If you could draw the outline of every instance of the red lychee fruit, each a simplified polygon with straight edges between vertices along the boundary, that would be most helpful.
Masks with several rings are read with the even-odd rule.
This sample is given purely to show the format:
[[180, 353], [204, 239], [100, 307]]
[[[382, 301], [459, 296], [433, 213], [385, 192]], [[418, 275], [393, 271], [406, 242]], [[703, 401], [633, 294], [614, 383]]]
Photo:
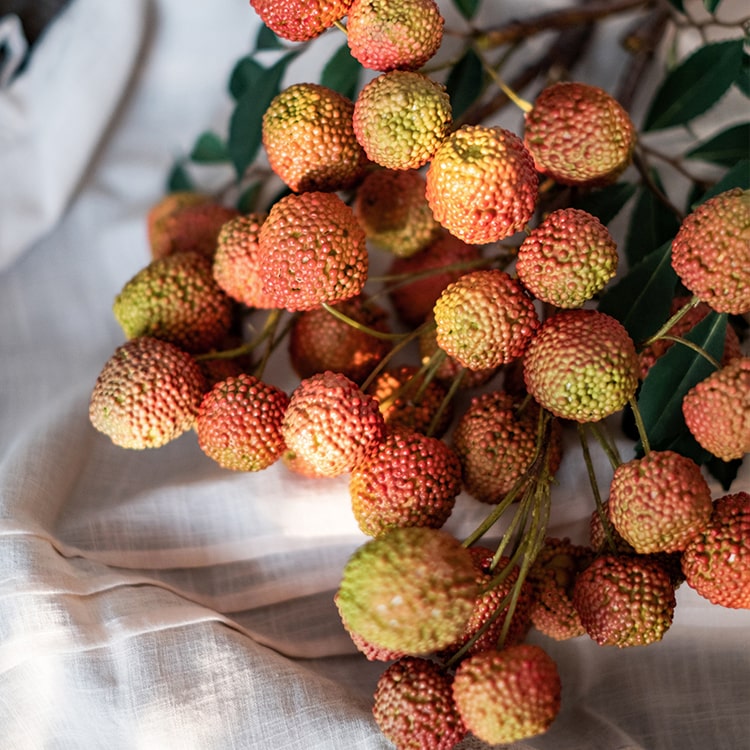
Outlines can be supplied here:
[[278, 36], [289, 41], [300, 42], [308, 41], [316, 37], [346, 15], [352, 0], [250, 0], [250, 4], [264, 23]]

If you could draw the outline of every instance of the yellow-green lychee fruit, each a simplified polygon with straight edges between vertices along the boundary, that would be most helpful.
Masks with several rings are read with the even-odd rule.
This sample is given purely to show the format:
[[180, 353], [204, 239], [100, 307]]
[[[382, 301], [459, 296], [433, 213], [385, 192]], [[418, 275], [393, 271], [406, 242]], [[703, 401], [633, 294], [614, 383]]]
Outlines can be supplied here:
[[553, 211], [525, 238], [519, 248], [515, 270], [522, 283], [536, 298], [561, 308], [575, 308], [581, 306], [599, 292], [616, 273], [618, 262], [617, 246], [608, 229], [593, 215], [580, 209], [567, 208]]
[[366, 84], [355, 101], [352, 119], [355, 134], [370, 160], [386, 168], [400, 170], [420, 168], [429, 161], [448, 133], [452, 122], [452, 109], [445, 86], [420, 73], [409, 71], [392, 71], [381, 75]]
[[672, 244], [671, 264], [684, 286], [714, 310], [721, 313], [742, 314], [750, 311], [750, 190], [735, 188], [715, 196], [699, 206], [685, 218]]
[[443, 530], [421, 527], [395, 527], [358, 548], [346, 563], [337, 595], [337, 604], [345, 628], [377, 646], [411, 655], [425, 654], [441, 649], [459, 638], [472, 613], [477, 592], [476, 574], [470, 553], [452, 536]]
[[598, 87], [578, 82], [558, 82], [543, 89], [534, 102], [531, 110], [525, 116], [524, 142], [531, 153], [538, 171], [562, 184], [585, 186], [603, 186], [614, 182], [630, 164], [637, 137], [636, 130], [627, 112], [609, 93]]
[[449, 135], [438, 148], [431, 161], [426, 174], [427, 188], [426, 195], [435, 217], [448, 231], [468, 243], [485, 244], [502, 240], [524, 229], [533, 215], [537, 202], [538, 178], [533, 159], [519, 137], [510, 131], [499, 127], [487, 127], [479, 125], [464, 125]]
[[273, 98], [262, 117], [262, 140], [271, 168], [292, 191], [299, 192], [312, 190], [335, 191], [351, 188], [363, 175], [368, 159], [355, 135], [352, 118], [355, 104], [339, 92], [322, 85], [304, 82], [290, 85]]
[[546, 320], [531, 340], [524, 356], [524, 379], [528, 391], [540, 404], [558, 417], [583, 423], [598, 421], [621, 410], [634, 395], [637, 387], [640, 367], [635, 345], [626, 330], [616, 319], [595, 310], [576, 309], [561, 311]]
[[278, 36], [289, 41], [304, 42], [313, 39], [346, 15], [352, 0], [250, 0], [250, 4], [264, 23]]

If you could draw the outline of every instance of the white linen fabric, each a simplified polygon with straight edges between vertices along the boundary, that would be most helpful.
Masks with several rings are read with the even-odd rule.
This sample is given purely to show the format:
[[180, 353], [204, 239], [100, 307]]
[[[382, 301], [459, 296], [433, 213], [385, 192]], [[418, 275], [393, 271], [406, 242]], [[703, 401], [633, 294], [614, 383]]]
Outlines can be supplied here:
[[[88, 400], [97, 374], [123, 337], [111, 313], [112, 300], [125, 282], [148, 261], [144, 213], [163, 193], [165, 176], [175, 155], [188, 151], [199, 131], [224, 124], [230, 105], [225, 86], [234, 61], [250, 49], [259, 23], [247, 3], [234, 0], [129, 0], [128, 4], [74, 0], [34, 53], [27, 71], [0, 95], [0, 264], [0, 542], [0, 746], [3, 750], [303, 748], [388, 748], [371, 716], [371, 694], [383, 666], [358, 655], [338, 618], [332, 599], [347, 557], [365, 540], [351, 516], [346, 479], [307, 480], [278, 465], [255, 476], [222, 471], [201, 453], [191, 433], [156, 451], [135, 452], [118, 449], [88, 424]], [[750, 613], [713, 607], [682, 585], [674, 624], [661, 643], [641, 649], [603, 649], [584, 638], [560, 644], [532, 635], [558, 662], [564, 687], [562, 712], [549, 733], [513, 746], [543, 750], [654, 750], [746, 747], [750, 698]], [[555, 490], [550, 534], [585, 541], [591, 504], [585, 468], [571, 439]], [[469, 534], [488, 508], [462, 495], [447, 528], [459, 536]], [[268, 377], [283, 388], [293, 387], [284, 353], [277, 355]], [[732, 490], [750, 490], [750, 471], [745, 467]], [[606, 483], [608, 466], [597, 456], [597, 469]], [[290, 82], [310, 69], [289, 68]], [[463, 747], [483, 747], [470, 738]]]

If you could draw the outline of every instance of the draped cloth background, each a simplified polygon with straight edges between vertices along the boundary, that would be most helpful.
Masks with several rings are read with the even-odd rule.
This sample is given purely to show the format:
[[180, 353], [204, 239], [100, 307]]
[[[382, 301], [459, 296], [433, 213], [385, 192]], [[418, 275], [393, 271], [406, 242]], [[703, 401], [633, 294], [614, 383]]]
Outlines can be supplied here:
[[[245, 1], [131, 0], [126, 3], [75, 0], [43, 37], [24, 73], [0, 93], [0, 747], [5, 750], [63, 749], [387, 748], [370, 715], [372, 689], [384, 665], [369, 663], [354, 650], [331, 601], [347, 557], [363, 541], [349, 510], [346, 479], [308, 481], [277, 466], [255, 476], [224, 472], [201, 454], [192, 433], [153, 453], [123, 451], [93, 430], [87, 419], [88, 398], [97, 374], [123, 337], [110, 311], [114, 295], [148, 260], [144, 218], [148, 207], [163, 194], [165, 176], [175, 156], [188, 151], [199, 131], [224, 128], [230, 105], [225, 86], [234, 61], [250, 50], [259, 22]], [[660, 645], [622, 651], [598, 647], [585, 638], [561, 644], [533, 635], [558, 661], [564, 685], [562, 713], [549, 733], [518, 746], [559, 750], [703, 748], [746, 748], [750, 702], [750, 614], [713, 607], [682, 585], [674, 624]], [[551, 533], [585, 541], [591, 502], [584, 466], [571, 445], [555, 488]], [[605, 38], [593, 50], [589, 81], [606, 85], [620, 62]], [[474, 528], [487, 508], [462, 495], [447, 528], [460, 536]], [[281, 355], [269, 377], [285, 389], [293, 386]], [[288, 82], [313, 75], [309, 57], [290, 66]], [[750, 490], [747, 466], [733, 488]], [[599, 462], [600, 479], [607, 481], [607, 466]]]

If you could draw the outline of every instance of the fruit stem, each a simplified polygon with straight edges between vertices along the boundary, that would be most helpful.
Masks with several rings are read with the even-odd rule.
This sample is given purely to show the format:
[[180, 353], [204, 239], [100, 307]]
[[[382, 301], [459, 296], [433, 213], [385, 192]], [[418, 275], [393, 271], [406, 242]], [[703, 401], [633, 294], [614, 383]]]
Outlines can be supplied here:
[[642, 343], [642, 348], [648, 346], [657, 340], [664, 337], [667, 332], [689, 312], [693, 308], [700, 304], [700, 300], [697, 296], [693, 296], [690, 301], [673, 314], [659, 329], [658, 331]]
[[[449, 388], [432, 419], [426, 433], [428, 436], [432, 436], [440, 423], [443, 414], [457, 393], [466, 374], [466, 369], [462, 368], [453, 379]], [[442, 353], [442, 350], [437, 351]]]
[[496, 71], [485, 59], [478, 48], [475, 49], [484, 69], [497, 85], [509, 99], [525, 113], [529, 112], [533, 109], [533, 105], [522, 98], [506, 84]]
[[646, 456], [650, 451], [650, 445], [644, 423], [640, 412], [635, 397], [631, 396], [629, 400], [629, 404], [632, 410], [639, 435]]
[[608, 440], [606, 436], [597, 423], [589, 423], [588, 425], [595, 438], [609, 460], [612, 468], [615, 469], [623, 462], [616, 446], [613, 441]]
[[345, 34], [348, 35], [347, 27], [343, 24], [342, 24], [340, 20], [337, 20], [333, 22], [333, 26], [340, 30], [341, 31]]
[[400, 341], [409, 336], [409, 333], [391, 333], [377, 330], [364, 325], [341, 312], [334, 307], [327, 303], [322, 303], [322, 308], [341, 321], [359, 331], [379, 339], [395, 341]]
[[270, 357], [279, 342], [284, 339], [292, 324], [293, 318], [288, 321], [287, 324], [278, 336], [276, 334], [281, 315], [276, 315], [270, 314], [265, 323], [263, 333], [267, 334], [267, 343], [262, 357], [260, 361], [254, 369], [254, 374], [258, 379], [262, 379], [263, 373]]
[[196, 361], [201, 361], [217, 359], [232, 359], [249, 354], [274, 332], [282, 311], [281, 309], [272, 309], [267, 317], [260, 334], [250, 341], [232, 349], [220, 351], [200, 353], [193, 356]]
[[661, 339], [675, 342], [683, 345], [691, 349], [703, 357], [717, 370], [721, 368], [720, 363], [701, 347], [691, 341], [682, 337], [669, 335], [662, 335]]

